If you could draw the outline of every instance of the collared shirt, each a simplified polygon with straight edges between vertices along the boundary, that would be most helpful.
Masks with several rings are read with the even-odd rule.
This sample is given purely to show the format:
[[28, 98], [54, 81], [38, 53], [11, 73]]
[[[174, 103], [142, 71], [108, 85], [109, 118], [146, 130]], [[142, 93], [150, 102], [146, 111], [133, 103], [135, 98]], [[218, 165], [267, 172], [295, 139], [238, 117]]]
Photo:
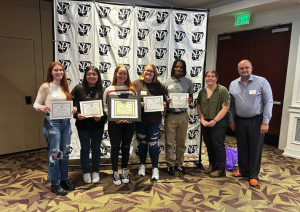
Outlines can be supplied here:
[[214, 119], [218, 113], [219, 113], [222, 108], [222, 104], [228, 101], [230, 98], [229, 92], [227, 90], [224, 86], [218, 84], [209, 99], [207, 97], [207, 88], [202, 88], [200, 92], [199, 92], [197, 104], [199, 104], [202, 112], [205, 119]]
[[263, 114], [263, 123], [268, 124], [271, 118], [272, 114], [273, 101], [272, 92], [269, 82], [265, 78], [255, 75], [251, 75], [244, 87], [241, 77], [231, 82], [229, 89], [231, 99], [229, 121], [232, 121], [235, 113], [239, 116], [246, 118], [253, 117], [258, 115]]
[[[190, 97], [193, 93], [193, 84], [191, 80], [185, 77], [179, 78], [181, 79], [177, 79], [174, 77], [170, 77], [172, 78], [167, 78], [167, 79], [163, 81], [162, 85], [163, 85], [166, 91], [166, 95], [168, 95], [171, 93], [189, 93]], [[168, 104], [167, 106], [167, 110], [169, 111], [176, 112], [185, 111], [188, 109], [186, 108], [169, 108]]]

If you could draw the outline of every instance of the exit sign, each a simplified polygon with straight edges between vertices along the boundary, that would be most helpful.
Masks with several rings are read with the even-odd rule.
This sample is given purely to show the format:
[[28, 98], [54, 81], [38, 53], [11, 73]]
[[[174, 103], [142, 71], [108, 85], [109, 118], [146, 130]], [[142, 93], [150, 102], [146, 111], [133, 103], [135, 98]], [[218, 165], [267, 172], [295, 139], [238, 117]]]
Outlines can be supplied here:
[[245, 25], [250, 23], [250, 14], [243, 14], [245, 15], [236, 16], [235, 19], [235, 26]]

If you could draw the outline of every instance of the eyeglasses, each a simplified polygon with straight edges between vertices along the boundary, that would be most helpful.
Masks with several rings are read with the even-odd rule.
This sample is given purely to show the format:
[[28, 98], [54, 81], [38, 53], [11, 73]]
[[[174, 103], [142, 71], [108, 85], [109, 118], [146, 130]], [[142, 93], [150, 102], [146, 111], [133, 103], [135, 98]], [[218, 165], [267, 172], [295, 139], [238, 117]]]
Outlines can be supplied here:
[[98, 76], [98, 74], [96, 73], [88, 73], [85, 75], [90, 76]]
[[154, 73], [154, 71], [150, 70], [145, 70], [145, 72], [150, 73]]
[[53, 69], [53, 71], [58, 72], [63, 72], [63, 69]]

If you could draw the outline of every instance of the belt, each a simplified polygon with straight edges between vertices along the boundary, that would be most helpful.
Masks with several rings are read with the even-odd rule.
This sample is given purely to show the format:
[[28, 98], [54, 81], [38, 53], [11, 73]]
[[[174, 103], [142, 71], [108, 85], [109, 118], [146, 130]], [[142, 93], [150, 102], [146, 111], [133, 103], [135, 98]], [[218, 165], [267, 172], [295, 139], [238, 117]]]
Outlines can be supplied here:
[[180, 114], [188, 112], [186, 111], [180, 111], [178, 112], [166, 111], [166, 113], [176, 114]]
[[259, 114], [261, 115], [257, 115], [252, 117], [243, 117], [236, 115], [238, 118], [245, 119], [250, 119], [259, 117], [263, 115], [264, 114]]

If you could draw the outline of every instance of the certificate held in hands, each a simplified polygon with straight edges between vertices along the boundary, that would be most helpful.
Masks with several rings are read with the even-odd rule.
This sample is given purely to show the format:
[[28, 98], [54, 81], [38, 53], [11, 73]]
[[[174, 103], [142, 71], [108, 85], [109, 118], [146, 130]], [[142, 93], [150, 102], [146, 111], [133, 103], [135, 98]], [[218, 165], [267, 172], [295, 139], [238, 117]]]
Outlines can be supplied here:
[[189, 94], [187, 93], [170, 93], [169, 98], [170, 96], [171, 100], [169, 107], [172, 108], [188, 108], [188, 100]]
[[54, 101], [49, 103], [49, 107], [51, 108], [50, 116], [50, 120], [57, 119], [58, 119], [72, 118], [72, 111], [71, 113], [73, 106], [73, 101]]
[[87, 118], [97, 116], [103, 116], [103, 113], [102, 100], [96, 100], [92, 101], [83, 101], [79, 102], [81, 111], [81, 114]]
[[145, 104], [144, 107], [144, 112], [155, 112], [162, 111], [164, 110], [163, 101], [163, 96], [146, 96], [148, 97], [143, 97], [144, 103]]

